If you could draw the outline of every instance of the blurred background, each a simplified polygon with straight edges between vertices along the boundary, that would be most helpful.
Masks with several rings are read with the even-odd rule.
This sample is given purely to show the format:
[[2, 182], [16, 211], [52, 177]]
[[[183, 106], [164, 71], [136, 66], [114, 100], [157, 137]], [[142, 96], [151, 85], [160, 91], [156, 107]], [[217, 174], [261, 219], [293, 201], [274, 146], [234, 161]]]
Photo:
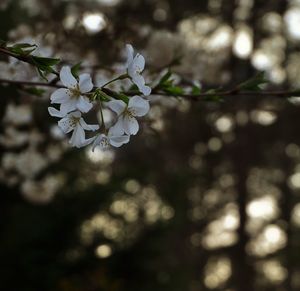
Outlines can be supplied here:
[[[128, 144], [117, 150], [72, 149], [47, 111], [51, 89], [40, 98], [20, 91], [18, 87], [0, 84], [1, 151], [0, 166], [1, 217], [0, 246], [0, 290], [45, 291], [200, 291], [213, 290], [236, 291], [265, 290], [279, 291], [300, 290], [300, 119], [298, 98], [282, 99], [269, 96], [230, 96], [223, 102], [195, 102], [167, 97], [151, 97], [151, 113], [141, 121], [141, 131]], [[92, 73], [95, 84], [100, 86], [123, 67], [125, 43], [132, 43], [146, 58], [148, 80], [153, 80], [162, 69], [170, 65], [178, 81], [184, 83], [195, 82], [206, 88], [230, 87], [253, 76], [258, 71], [265, 71], [273, 90], [300, 88], [300, 0], [229, 0], [0, 0], [0, 38], [15, 42], [37, 43], [39, 55], [58, 57], [70, 65], [82, 62], [82, 71]], [[0, 77], [12, 80], [40, 80], [33, 67], [0, 55]], [[105, 118], [110, 119], [109, 112], [105, 112]]]

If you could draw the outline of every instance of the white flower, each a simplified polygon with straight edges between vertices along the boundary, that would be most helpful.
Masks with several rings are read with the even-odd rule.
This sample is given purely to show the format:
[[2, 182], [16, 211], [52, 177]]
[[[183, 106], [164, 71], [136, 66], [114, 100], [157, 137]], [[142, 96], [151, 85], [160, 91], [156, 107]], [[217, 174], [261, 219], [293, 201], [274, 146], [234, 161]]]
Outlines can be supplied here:
[[123, 135], [117, 128], [113, 127], [112, 126], [109, 130], [107, 135], [105, 134], [101, 134], [97, 137], [94, 140], [92, 149], [94, 152], [94, 150], [98, 145], [103, 150], [107, 149], [109, 146], [110, 145], [114, 146], [115, 147], [120, 147], [124, 144], [128, 143], [130, 138], [128, 135]]
[[140, 54], [136, 54], [134, 57], [134, 50], [132, 46], [128, 44], [126, 45], [127, 55], [127, 72], [133, 83], [139, 88], [140, 92], [141, 92], [146, 96], [150, 95], [151, 91], [150, 87], [145, 85], [145, 81], [142, 75], [141, 75], [144, 69], [145, 65], [145, 61], [144, 57]]
[[66, 114], [72, 111], [77, 110], [84, 112], [88, 112], [93, 106], [89, 99], [83, 95], [93, 89], [93, 84], [91, 78], [89, 74], [82, 74], [79, 76], [79, 80], [78, 82], [72, 74], [70, 67], [64, 66], [60, 72], [60, 79], [64, 86], [68, 88], [61, 88], [53, 92], [50, 99], [52, 104], [53, 103], [61, 104], [60, 111]]
[[95, 139], [93, 138], [85, 139], [85, 132], [84, 130], [94, 131], [98, 129], [99, 129], [99, 125], [91, 125], [87, 124], [81, 116], [81, 113], [78, 111], [72, 112], [68, 114], [64, 118], [64, 112], [59, 111], [54, 108], [50, 107], [48, 109], [50, 115], [58, 117], [63, 117], [59, 122], [58, 120], [58, 125], [64, 133], [68, 133], [72, 131], [73, 131], [73, 133], [69, 142], [71, 145], [79, 148], [86, 145], [90, 143]]
[[118, 120], [114, 127], [123, 134], [124, 132], [129, 135], [136, 135], [139, 129], [139, 125], [135, 117], [140, 117], [146, 115], [150, 109], [149, 102], [145, 100], [139, 96], [133, 96], [129, 101], [128, 105], [124, 102], [120, 100], [113, 100], [108, 102], [107, 104], [109, 108], [118, 114]]

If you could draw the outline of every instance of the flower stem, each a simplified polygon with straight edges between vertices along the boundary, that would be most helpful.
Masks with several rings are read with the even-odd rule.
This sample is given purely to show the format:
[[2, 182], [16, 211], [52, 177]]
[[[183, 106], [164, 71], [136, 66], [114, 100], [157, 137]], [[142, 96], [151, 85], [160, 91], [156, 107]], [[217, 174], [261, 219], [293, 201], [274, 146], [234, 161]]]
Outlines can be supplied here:
[[102, 101], [99, 101], [100, 110], [101, 122], [101, 127], [103, 127], [106, 132], [106, 128], [104, 120], [103, 111]]
[[[200, 93], [195, 95], [193, 94], [179, 94], [175, 97], [181, 97], [187, 99], [191, 101], [205, 101], [204, 97], [212, 97], [216, 95], [225, 97], [228, 96], [249, 96], [247, 97], [256, 96], [267, 96], [265, 97], [271, 96], [281, 98], [300, 97], [300, 90], [292, 90], [258, 91], [244, 91], [242, 90], [238, 91], [234, 90], [225, 91], [216, 93]], [[11, 84], [19, 87], [28, 86], [36, 86], [58, 88], [65, 88], [65, 86], [52, 83], [27, 81], [23, 80], [18, 80], [4, 79], [0, 78], [0, 84]], [[119, 94], [107, 88], [103, 88], [103, 92], [112, 97], [117, 99]], [[151, 95], [168, 96], [174, 96], [170, 93], [163, 92], [159, 90], [153, 90]], [[132, 96], [137, 94], [140, 92], [132, 91], [127, 91], [122, 93], [128, 96]]]
[[45, 87], [62, 88], [66, 88], [66, 87], [62, 85], [58, 85], [54, 82], [52, 81], [48, 83], [42, 82], [25, 81], [5, 79], [0, 78], [0, 85], [1, 83], [8, 84], [12, 84], [18, 86], [40, 86]]
[[[23, 54], [25, 55], [19, 55], [10, 51], [9, 49], [2, 47], [0, 47], [0, 53], [4, 54], [17, 59], [21, 61], [29, 64], [37, 68], [36, 64], [33, 60], [33, 59], [32, 55], [28, 54], [29, 55]], [[52, 73], [58, 77], [59, 75], [58, 71], [52, 70], [51, 74]]]
[[103, 88], [114, 82], [120, 80], [125, 79], [129, 76], [126, 74], [122, 74], [124, 75], [121, 75], [109, 81], [100, 87]]

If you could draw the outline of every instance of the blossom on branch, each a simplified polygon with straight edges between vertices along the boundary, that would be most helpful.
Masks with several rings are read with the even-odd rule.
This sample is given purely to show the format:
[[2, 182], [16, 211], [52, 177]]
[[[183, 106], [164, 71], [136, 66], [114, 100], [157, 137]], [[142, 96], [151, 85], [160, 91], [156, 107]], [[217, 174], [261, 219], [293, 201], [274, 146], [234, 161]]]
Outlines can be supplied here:
[[127, 72], [133, 83], [138, 87], [139, 91], [145, 95], [146, 96], [150, 95], [151, 91], [151, 89], [149, 86], [145, 85], [145, 81], [142, 75], [142, 73], [145, 67], [145, 61], [144, 57], [140, 54], [136, 54], [134, 57], [134, 50], [132, 46], [128, 44], [126, 45], [127, 55], [127, 62], [126, 66], [127, 68]]
[[130, 139], [131, 138], [127, 135], [123, 135], [116, 127], [111, 127], [108, 132], [106, 136], [106, 134], [101, 134], [97, 136], [94, 140], [92, 149], [94, 152], [94, 150], [98, 145], [103, 150], [107, 149], [107, 148], [111, 145], [115, 147], [120, 147], [124, 144], [128, 143]]
[[135, 117], [140, 117], [146, 115], [150, 109], [149, 102], [139, 96], [134, 96], [129, 100], [128, 105], [123, 101], [121, 100], [113, 100], [108, 102], [108, 107], [118, 115], [118, 119], [114, 127], [121, 133], [123, 134], [124, 132], [128, 135], [136, 135], [139, 129], [139, 125]]
[[93, 84], [90, 75], [85, 73], [79, 76], [79, 81], [72, 75], [71, 70], [69, 66], [64, 66], [60, 72], [60, 79], [63, 84], [66, 88], [62, 88], [58, 89], [52, 93], [51, 98], [50, 96], [51, 103], [61, 104], [60, 111], [66, 114], [72, 111], [77, 110], [85, 113], [89, 111], [93, 106], [90, 100], [84, 95], [89, 92], [93, 89]]
[[[93, 151], [98, 145], [102, 150], [109, 146], [118, 147], [129, 142], [131, 135], [136, 135], [140, 127], [136, 118], [146, 115], [150, 110], [149, 101], [137, 95], [125, 100], [125, 101], [114, 99], [113, 96], [117, 98], [121, 94], [112, 91], [112, 94], [102, 96], [99, 92], [103, 92], [96, 89], [93, 91], [94, 87], [91, 78], [89, 74], [81, 74], [77, 80], [73, 75], [69, 66], [63, 66], [60, 72], [60, 80], [66, 88], [61, 88], [52, 93], [51, 98], [51, 103], [60, 104], [59, 110], [53, 107], [48, 107], [49, 115], [60, 118], [58, 125], [65, 134], [73, 131], [69, 144], [78, 148], [93, 143]], [[132, 45], [127, 45], [127, 51], [128, 55], [127, 64], [127, 74], [122, 75], [106, 83], [106, 85], [125, 78], [129, 78], [139, 89], [141, 94], [148, 95], [151, 93], [151, 88], [145, 85], [145, 81], [142, 75], [145, 65], [145, 60], [143, 56], [139, 54], [134, 55], [134, 51]], [[87, 125], [81, 114], [89, 111], [93, 106], [91, 100], [99, 100], [100, 104], [101, 115], [104, 132], [100, 132], [91, 138], [86, 139], [85, 134], [85, 130], [94, 131], [99, 129], [99, 125]], [[102, 108], [101, 102], [108, 104], [106, 105], [117, 114], [117, 120], [113, 127], [107, 128], [104, 123]], [[89, 99], [87, 96], [93, 96]]]
[[99, 125], [91, 125], [87, 124], [81, 116], [81, 114], [79, 111], [75, 111], [70, 113], [65, 116], [63, 112], [59, 111], [52, 107], [49, 107], [48, 110], [51, 116], [60, 117], [62, 117], [62, 119], [58, 121], [58, 125], [64, 133], [68, 133], [72, 131], [73, 131], [73, 133], [69, 142], [72, 146], [74, 146], [78, 148], [85, 146], [92, 142], [94, 138], [85, 139], [85, 130], [90, 131], [94, 131], [99, 129]]

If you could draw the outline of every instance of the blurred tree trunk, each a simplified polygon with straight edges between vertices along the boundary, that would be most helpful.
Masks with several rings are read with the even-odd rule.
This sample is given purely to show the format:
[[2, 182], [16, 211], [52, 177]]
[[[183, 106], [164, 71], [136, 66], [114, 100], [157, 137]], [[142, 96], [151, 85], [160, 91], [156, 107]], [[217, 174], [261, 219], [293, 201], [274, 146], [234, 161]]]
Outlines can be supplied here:
[[[288, 184], [288, 179], [290, 175], [294, 172], [295, 162], [294, 160], [287, 157], [284, 151], [280, 157], [280, 167], [285, 169], [285, 176], [281, 186], [282, 195], [280, 203], [281, 207], [281, 219], [285, 222], [286, 228], [285, 226], [286, 238], [287, 238], [285, 250], [284, 264], [287, 271], [287, 275], [284, 284], [284, 289], [287, 291], [292, 291], [293, 289], [292, 284], [293, 268], [293, 255], [298, 252], [297, 248], [293, 249], [293, 244], [291, 215], [295, 202], [293, 198], [293, 193], [290, 188]], [[284, 132], [285, 138], [288, 142], [289, 136], [293, 136], [293, 129], [288, 126], [288, 124], [282, 123], [282, 132]]]
[[283, 193], [282, 194], [282, 199], [281, 203], [282, 207], [282, 217], [283, 219], [286, 223], [286, 235], [287, 239], [285, 253], [285, 266], [287, 270], [287, 276], [285, 280], [284, 285], [286, 291], [291, 291], [293, 290], [291, 281], [292, 281], [293, 270], [293, 266], [292, 262], [293, 260], [292, 255], [293, 257], [292, 236], [291, 222], [292, 202], [292, 194], [287, 184], [288, 183], [284, 183], [284, 187], [282, 189]]
[[246, 209], [248, 201], [247, 178], [253, 153], [249, 153], [249, 141], [253, 140], [250, 135], [250, 130], [245, 131], [245, 128], [239, 128], [237, 134], [238, 138], [235, 142], [232, 152], [232, 160], [234, 164], [237, 181], [236, 189], [238, 194], [237, 203], [239, 211], [240, 224], [237, 231], [238, 237], [238, 242], [233, 253], [233, 281], [235, 289], [239, 291], [251, 291], [255, 290], [254, 288], [255, 274], [253, 266], [249, 263], [249, 257], [246, 250], [246, 247], [249, 241], [249, 236], [246, 230], [247, 216]]

